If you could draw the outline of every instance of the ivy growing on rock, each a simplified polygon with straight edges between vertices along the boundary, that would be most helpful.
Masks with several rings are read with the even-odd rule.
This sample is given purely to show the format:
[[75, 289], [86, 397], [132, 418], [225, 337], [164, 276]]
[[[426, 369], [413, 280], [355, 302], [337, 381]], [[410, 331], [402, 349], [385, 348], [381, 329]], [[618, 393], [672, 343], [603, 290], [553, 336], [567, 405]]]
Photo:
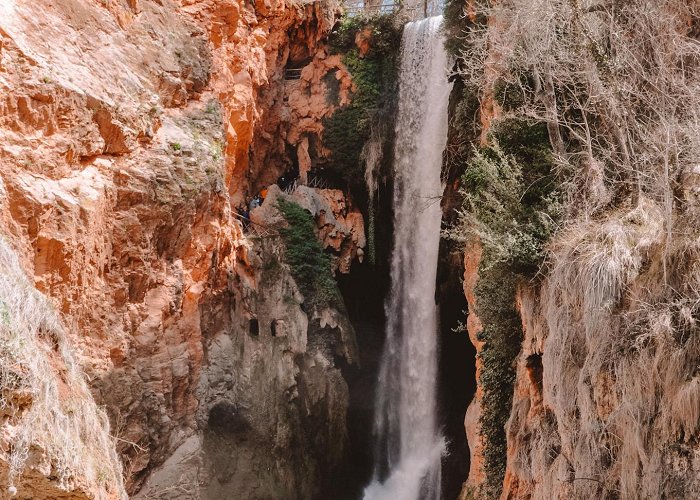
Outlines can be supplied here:
[[482, 367], [479, 382], [483, 392], [480, 425], [484, 445], [483, 449], [485, 480], [483, 493], [488, 497], [499, 496], [505, 472], [507, 448], [505, 426], [510, 413], [515, 375], [515, 360], [520, 349], [522, 331], [519, 316], [514, 306], [517, 281], [534, 277], [544, 262], [546, 244], [557, 228], [562, 214], [562, 194], [555, 172], [553, 154], [545, 124], [508, 117], [492, 124], [487, 146], [472, 146], [468, 155], [465, 151], [455, 157], [455, 161], [463, 161], [462, 188], [463, 203], [457, 226], [448, 233], [455, 239], [465, 241], [476, 238], [482, 243], [483, 251], [475, 293], [477, 310], [483, 329], [477, 338], [484, 344], [479, 356]]
[[479, 358], [482, 366], [479, 381], [482, 391], [480, 425], [484, 444], [483, 451], [486, 497], [495, 499], [499, 496], [502, 483], [505, 474], [507, 446], [505, 427], [511, 411], [515, 373], [514, 361], [519, 353], [522, 334], [519, 316], [515, 308], [516, 277], [505, 263], [500, 263], [485, 269], [482, 265], [475, 291], [479, 316], [484, 328], [478, 335], [478, 340], [484, 343]]
[[[392, 107], [397, 93], [397, 64], [401, 38], [402, 27], [391, 14], [371, 17], [345, 17], [331, 35], [329, 41], [331, 52], [342, 54], [343, 62], [351, 74], [355, 88], [349, 104], [336, 110], [334, 114], [324, 120], [324, 146], [331, 151], [331, 158], [328, 167], [335, 175], [351, 184], [364, 184], [364, 168], [360, 156], [364, 145], [370, 137], [372, 127], [381, 120], [386, 119], [386, 110]], [[367, 50], [363, 53], [357, 47], [355, 41], [358, 34], [367, 41]]]
[[330, 256], [325, 252], [314, 231], [315, 225], [312, 215], [298, 204], [279, 198], [277, 206], [287, 223], [287, 227], [282, 228], [280, 232], [284, 240], [286, 260], [290, 267], [295, 281], [301, 292], [307, 305], [314, 309], [321, 309], [339, 304], [340, 298], [338, 288], [332, 273]]

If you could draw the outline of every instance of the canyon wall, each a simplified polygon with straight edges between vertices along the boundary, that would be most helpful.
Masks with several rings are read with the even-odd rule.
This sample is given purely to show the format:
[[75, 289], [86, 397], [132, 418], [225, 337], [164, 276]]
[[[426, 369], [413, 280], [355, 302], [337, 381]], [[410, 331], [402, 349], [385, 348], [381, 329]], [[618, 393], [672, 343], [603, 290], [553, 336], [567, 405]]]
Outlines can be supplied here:
[[[349, 455], [369, 461], [371, 408], [366, 395], [374, 382], [359, 362], [357, 339], [332, 274], [358, 273], [341, 279], [355, 318], [366, 323], [370, 360], [380, 351], [383, 290], [391, 238], [391, 169], [400, 17], [337, 25], [339, 5], [332, 1], [270, 0], [10, 0], [0, 3], [0, 377], [0, 478], [6, 487], [0, 496], [23, 498], [227, 498], [308, 498], [359, 494], [358, 478], [371, 470], [348, 462]], [[443, 212], [450, 239], [441, 243], [438, 288], [442, 316], [441, 405], [453, 404], [456, 390], [476, 392], [464, 420], [471, 466], [461, 498], [697, 498], [700, 494], [697, 255], [698, 202], [700, 13], [694, 4], [677, 0], [655, 2], [463, 1], [446, 2], [448, 46], [457, 60], [444, 174]], [[456, 359], [463, 294], [469, 309], [460, 342], [472, 340], [476, 361]], [[463, 478], [466, 449], [451, 442], [444, 469]], [[445, 410], [447, 437], [460, 436], [453, 418], [460, 403]], [[476, 383], [455, 380], [466, 368], [475, 370]], [[266, 190], [264, 203], [248, 213], [250, 199]], [[348, 455], [348, 432], [356, 432], [360, 444]], [[352, 427], [347, 418], [352, 399], [360, 415]], [[446, 478], [443, 493], [458, 489], [454, 475]], [[357, 267], [365, 257], [378, 267]], [[364, 189], [365, 162], [371, 193]]]
[[[662, 209], [646, 198], [635, 207], [611, 213], [599, 222], [576, 225], [559, 235], [551, 274], [539, 288], [522, 287], [518, 293], [518, 303], [523, 322], [524, 342], [518, 360], [512, 412], [507, 426], [508, 464], [502, 498], [586, 497], [618, 495], [623, 498], [695, 498], [700, 491], [698, 476], [700, 451], [696, 438], [700, 421], [698, 366], [697, 310], [691, 289], [695, 289], [696, 241], [678, 241], [666, 258], [674, 265], [664, 274]], [[695, 215], [686, 214], [675, 221], [679, 224], [696, 225]], [[625, 254], [624, 264], [617, 268], [609, 264]], [[676, 290], [670, 297], [665, 290], [666, 282]], [[684, 189], [696, 190], [694, 179]], [[694, 201], [688, 208], [693, 213], [697, 212]], [[591, 295], [591, 287], [600, 291]]]
[[[288, 267], [280, 234], [286, 223], [276, 210], [276, 198], [290, 197], [313, 213], [317, 234], [340, 272], [346, 272], [365, 244], [363, 220], [342, 191], [303, 188], [288, 196], [272, 188], [264, 204], [250, 214], [254, 222], [244, 230], [236, 209], [297, 163], [303, 178], [319, 150], [320, 120], [346, 101], [354, 85], [338, 56], [330, 55], [323, 42], [339, 13], [335, 2], [207, 0], [49, 0], [37, 2], [4, 1], [0, 6], [0, 230], [30, 281], [58, 312], [77, 364], [70, 376], [88, 380], [93, 398], [77, 381], [74, 390], [94, 412], [95, 403], [106, 410], [111, 425], [98, 428], [104, 471], [96, 483], [93, 470], [74, 465], [69, 482], [40, 467], [12, 468], [13, 449], [2, 464], [2, 474], [14, 473], [19, 498], [111, 498], [125, 495], [109, 442], [120, 456], [126, 491], [144, 498], [220, 498], [233, 490], [246, 497], [307, 498], [317, 493], [320, 475], [339, 461], [343, 451], [348, 393], [338, 365], [356, 362], [354, 334], [341, 305], [313, 309]], [[26, 489], [38, 473], [48, 485], [39, 492]], [[285, 80], [285, 66], [302, 69], [299, 80]], [[63, 443], [78, 451], [80, 443]]]
[[458, 223], [448, 232], [464, 249], [464, 289], [470, 309], [465, 327], [477, 350], [477, 391], [464, 420], [471, 453], [471, 469], [460, 498], [694, 498], [698, 496], [699, 424], [697, 294], [697, 133], [695, 124], [700, 10], [686, 2], [537, 2], [510, 0], [499, 2], [448, 2], [448, 23], [464, 89], [452, 114], [454, 135], [448, 167], [460, 170], [460, 191], [464, 199]]

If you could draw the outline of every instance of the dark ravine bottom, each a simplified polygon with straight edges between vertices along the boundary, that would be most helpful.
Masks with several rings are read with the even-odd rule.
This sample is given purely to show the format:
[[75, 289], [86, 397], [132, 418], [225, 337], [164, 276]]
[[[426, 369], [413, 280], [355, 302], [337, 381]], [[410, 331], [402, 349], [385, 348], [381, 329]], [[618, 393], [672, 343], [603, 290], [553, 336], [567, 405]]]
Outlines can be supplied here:
[[[348, 313], [355, 330], [359, 350], [360, 362], [359, 366], [343, 367], [342, 371], [349, 388], [350, 398], [347, 421], [348, 439], [344, 460], [331, 477], [326, 478], [323, 490], [326, 498], [341, 500], [353, 500], [361, 498], [363, 490], [371, 478], [374, 460], [374, 447], [373, 424], [376, 386], [385, 334], [384, 329], [385, 320], [384, 300], [388, 286], [389, 269], [387, 264], [380, 261], [376, 266], [355, 263], [349, 275], [338, 275], [339, 286], [348, 309]], [[384, 242], [378, 242], [382, 247]]]
[[439, 376], [438, 395], [441, 430], [447, 442], [447, 453], [442, 462], [442, 498], [452, 500], [458, 497], [468, 473], [470, 461], [469, 450], [464, 427], [464, 418], [467, 407], [476, 391], [475, 364], [476, 352], [466, 332], [459, 329], [466, 321], [467, 303], [460, 278], [463, 274], [460, 255], [448, 255], [444, 240], [441, 244], [441, 256], [438, 269], [438, 302], [440, 315], [439, 346]]

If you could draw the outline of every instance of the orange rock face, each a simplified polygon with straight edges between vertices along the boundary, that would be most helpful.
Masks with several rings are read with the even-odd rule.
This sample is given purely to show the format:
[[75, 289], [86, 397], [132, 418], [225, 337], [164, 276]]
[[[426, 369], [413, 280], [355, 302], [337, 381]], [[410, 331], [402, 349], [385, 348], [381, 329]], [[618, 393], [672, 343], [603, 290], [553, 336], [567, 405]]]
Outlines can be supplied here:
[[[289, 56], [290, 66], [301, 66], [297, 79], [286, 79], [286, 73], [280, 70], [274, 77], [274, 82], [261, 92], [260, 99], [264, 104], [267, 113], [261, 119], [261, 127], [254, 140], [252, 151], [252, 170], [257, 174], [252, 178], [253, 184], [249, 194], [254, 195], [261, 187], [274, 183], [281, 174], [294, 165], [287, 150], [295, 150], [302, 184], [306, 182], [316, 159], [328, 157], [329, 153], [322, 145], [323, 119], [330, 116], [338, 107], [349, 103], [351, 93], [354, 89], [351, 77], [338, 54], [330, 55], [324, 46], [314, 50], [308, 49], [312, 41], [305, 38], [294, 42], [300, 47]], [[296, 63], [293, 57], [302, 58], [302, 63]]]
[[[479, 420], [481, 413], [480, 409], [483, 392], [481, 385], [477, 384], [476, 392], [466, 412], [464, 424], [470, 452], [470, 467], [467, 480], [464, 485], [461, 497], [468, 498], [468, 492], [478, 487], [485, 479], [483, 468], [483, 446], [481, 439]], [[482, 248], [478, 242], [474, 242], [465, 250], [464, 263], [464, 290], [469, 309], [467, 320], [467, 330], [471, 342], [477, 350], [475, 379], [479, 380], [481, 369], [481, 362], [478, 355], [484, 343], [478, 340], [478, 334], [482, 331], [483, 326], [476, 312], [478, 308], [474, 291], [478, 278], [478, 271], [482, 253]]]
[[[301, 5], [283, 0], [125, 0], [119, 1], [69, 0], [26, 2], [9, 0], [0, 4], [0, 230], [19, 254], [23, 269], [59, 310], [97, 401], [109, 414], [128, 489], [136, 492], [149, 473], [202, 426], [200, 395], [203, 366], [208, 364], [206, 347], [219, 323], [228, 317], [233, 284], [251, 279], [252, 290], [261, 285], [249, 255], [251, 246], [231, 210], [262, 185], [273, 183], [289, 164], [287, 145], [297, 148], [301, 168], [310, 169], [309, 149], [318, 146], [322, 118], [347, 99], [353, 85], [338, 56], [329, 56], [319, 42], [333, 25], [337, 9], [331, 1]], [[365, 236], [359, 219], [342, 207], [336, 207], [349, 229]], [[284, 81], [285, 65], [305, 61], [300, 81]], [[327, 100], [332, 87], [338, 91], [338, 101]], [[349, 259], [363, 243], [357, 235]], [[342, 385], [339, 371], [333, 383]]]

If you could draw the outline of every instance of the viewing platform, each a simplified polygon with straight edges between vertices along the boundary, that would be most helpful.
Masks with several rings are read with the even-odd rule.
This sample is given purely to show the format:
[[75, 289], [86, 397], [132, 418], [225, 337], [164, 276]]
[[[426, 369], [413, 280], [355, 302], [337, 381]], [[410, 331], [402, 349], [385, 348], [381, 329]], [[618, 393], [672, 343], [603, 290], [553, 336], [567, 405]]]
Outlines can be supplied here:
[[345, 12], [349, 17], [362, 16], [371, 16], [397, 14], [400, 13], [405, 16], [408, 20], [417, 20], [441, 14], [443, 9], [443, 2], [440, 0], [418, 0], [396, 1], [349, 0], [345, 2]]

